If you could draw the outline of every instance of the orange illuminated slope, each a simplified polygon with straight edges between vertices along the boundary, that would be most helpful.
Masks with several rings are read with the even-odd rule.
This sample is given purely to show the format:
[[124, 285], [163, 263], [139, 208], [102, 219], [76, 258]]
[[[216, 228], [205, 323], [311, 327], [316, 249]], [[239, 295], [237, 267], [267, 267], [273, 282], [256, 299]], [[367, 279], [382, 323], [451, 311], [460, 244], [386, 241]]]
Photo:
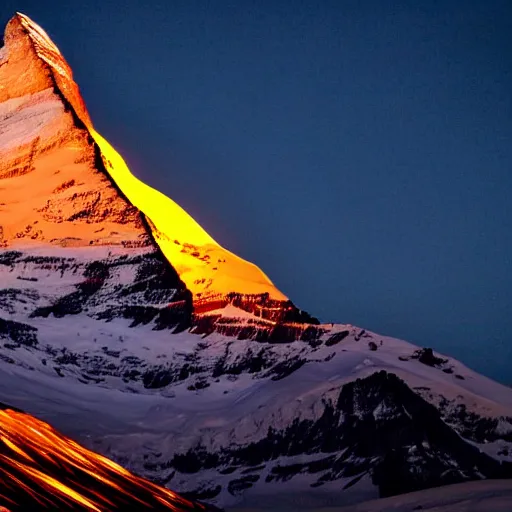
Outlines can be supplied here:
[[[226, 295], [231, 292], [246, 294], [259, 294], [268, 293], [271, 299], [287, 300], [287, 297], [276, 288], [268, 277], [255, 265], [242, 259], [219, 245], [193, 218], [171, 199], [138, 180], [130, 171], [122, 158], [102, 136], [94, 129], [78, 88], [73, 78], [71, 69], [58, 49], [43, 30], [25, 15], [17, 14], [10, 23], [6, 32], [6, 47], [8, 51], [10, 40], [15, 38], [18, 24], [28, 37], [38, 57], [44, 65], [47, 78], [53, 82], [54, 88], [74, 114], [76, 123], [83, 125], [99, 148], [101, 157], [110, 176], [131, 204], [140, 210], [146, 217], [151, 228], [152, 234], [164, 254], [174, 267], [196, 299], [212, 298]], [[26, 90], [25, 94], [31, 94], [32, 90]]]
[[[57, 246], [50, 252], [57, 253], [60, 247], [85, 247], [101, 245], [118, 250], [128, 247], [144, 247], [146, 252], [154, 249], [150, 236], [139, 211], [120, 194], [103, 168], [99, 151], [84, 124], [74, 113], [74, 109], [80, 110], [83, 118], [88, 119], [76, 86], [73, 90], [63, 79], [65, 72], [55, 73], [34, 49], [42, 47], [34, 42], [42, 39], [42, 32], [34, 28], [30, 38], [20, 16], [15, 16], [6, 27], [4, 45], [0, 50], [0, 247], [25, 247], [30, 250], [46, 245]], [[74, 106], [59, 92], [61, 88], [66, 91]], [[87, 251], [94, 257], [95, 252]]]
[[218, 510], [211, 507], [189, 501], [169, 490], [138, 477], [106, 458], [84, 448], [77, 443], [63, 436], [47, 424], [29, 415], [9, 409], [0, 409], [0, 510], [4, 507], [10, 511], [87, 511], [104, 512], [122, 510], [147, 510], [180, 512]]

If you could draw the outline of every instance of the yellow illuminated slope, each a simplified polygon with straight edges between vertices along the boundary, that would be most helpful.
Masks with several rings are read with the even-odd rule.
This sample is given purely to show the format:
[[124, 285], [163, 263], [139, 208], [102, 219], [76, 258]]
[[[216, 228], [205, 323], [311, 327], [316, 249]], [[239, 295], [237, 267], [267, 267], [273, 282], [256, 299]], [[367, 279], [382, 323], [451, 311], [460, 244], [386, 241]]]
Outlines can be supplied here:
[[163, 194], [142, 182], [132, 174], [123, 159], [114, 149], [91, 125], [89, 131], [100, 148], [106, 168], [111, 176], [131, 203], [148, 216], [159, 230], [167, 233], [172, 224], [172, 236], [179, 240], [188, 242], [195, 245], [216, 244], [212, 237], [187, 213], [173, 201]]
[[282, 300], [288, 299], [273, 284], [269, 278], [255, 265], [237, 256], [219, 245], [190, 215], [171, 199], [137, 179], [130, 171], [123, 159], [103, 137], [90, 126], [89, 131], [100, 148], [105, 165], [111, 176], [130, 202], [144, 213], [149, 221], [156, 240], [164, 254], [176, 269], [182, 279], [197, 299], [232, 292], [255, 294], [268, 292], [271, 298]]

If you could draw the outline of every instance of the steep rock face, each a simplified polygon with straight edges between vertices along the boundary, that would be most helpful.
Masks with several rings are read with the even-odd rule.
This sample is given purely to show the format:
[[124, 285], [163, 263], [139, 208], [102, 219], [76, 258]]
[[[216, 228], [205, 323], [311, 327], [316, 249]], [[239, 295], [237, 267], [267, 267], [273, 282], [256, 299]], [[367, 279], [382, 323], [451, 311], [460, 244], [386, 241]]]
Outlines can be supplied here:
[[[173, 265], [196, 299], [213, 299], [231, 292], [246, 294], [270, 294], [274, 300], [286, 301], [286, 296], [275, 287], [267, 276], [257, 267], [220, 246], [195, 220], [173, 201], [145, 184], [132, 175], [122, 158], [94, 128], [73, 78], [71, 70], [61, 53], [44, 31], [26, 16], [18, 13], [8, 25], [6, 37], [6, 54], [13, 46], [13, 54], [17, 53], [18, 47], [30, 48], [40, 63], [31, 65], [20, 62], [26, 77], [38, 83], [28, 89], [22, 88], [23, 94], [32, 93], [50, 84], [72, 116], [77, 126], [86, 128], [99, 150], [98, 154], [117, 186], [133, 205], [145, 214], [151, 226], [152, 234], [167, 258]], [[19, 73], [20, 69], [13, 68], [12, 72], [6, 69], [5, 74]], [[20, 85], [16, 78], [15, 88]], [[16, 63], [23, 59], [14, 58]], [[20, 38], [29, 41], [18, 42]]]
[[0, 56], [5, 66], [4, 57], [11, 67], [0, 72], [4, 87], [0, 94], [0, 102], [15, 97], [19, 97], [46, 89], [50, 86], [54, 86], [56, 93], [60, 94], [76, 116], [85, 124], [90, 124], [90, 119], [77, 85], [73, 80], [72, 71], [59, 50], [44, 31], [44, 30], [26, 16], [17, 12], [6, 27], [4, 38], [4, 47], [0, 51]]
[[[192, 333], [201, 335], [205, 338], [215, 332], [241, 340], [250, 339], [262, 342], [280, 343], [298, 340], [307, 341], [313, 341], [326, 332], [324, 328], [320, 327], [318, 320], [307, 313], [296, 308], [291, 301], [277, 301], [269, 298], [268, 294], [254, 295], [229, 293], [220, 300], [212, 301], [195, 301]], [[245, 311], [245, 318], [240, 320], [239, 316], [241, 311]]]
[[5, 36], [5, 45], [0, 56], [0, 78], [3, 84], [0, 96], [0, 178], [6, 182], [0, 189], [0, 245], [8, 246], [41, 242], [68, 246], [97, 245], [150, 246], [153, 238], [184, 282], [202, 312], [214, 309], [233, 292], [241, 298], [238, 305], [251, 310], [255, 297], [268, 297], [275, 303], [271, 308], [287, 312], [293, 308], [303, 320], [307, 320], [259, 268], [220, 246], [203, 228], [172, 200], [138, 180], [129, 170], [122, 158], [94, 128], [69, 66], [59, 50], [44, 31], [25, 15], [17, 14], [8, 24]]
[[[140, 214], [117, 190], [104, 167], [97, 147], [81, 119], [76, 116], [74, 108], [79, 108], [81, 117], [88, 117], [74, 82], [65, 81], [41, 58], [36, 49], [43, 47], [30, 35], [24, 17], [16, 16], [8, 25], [0, 62], [0, 184], [0, 244], [7, 247], [49, 244], [60, 246], [77, 246], [101, 244], [149, 247], [153, 244]], [[68, 91], [74, 105], [61, 93], [63, 89]], [[66, 65], [63, 59], [59, 67]]]
[[[184, 328], [190, 324], [191, 296], [154, 241], [144, 215], [126, 199], [106, 170], [100, 150], [86, 126], [90, 120], [69, 68], [58, 50], [39, 27], [22, 15], [17, 15], [8, 24], [0, 57], [0, 217], [0, 301], [6, 321], [19, 319], [26, 316], [39, 317], [74, 315], [82, 312], [97, 319], [140, 315], [140, 308], [151, 308], [154, 316], [163, 315], [167, 320], [166, 326]], [[21, 311], [12, 306], [14, 298], [24, 302]]]
[[[7, 322], [35, 323], [53, 319], [81, 315], [95, 321], [99, 330], [101, 325], [116, 318], [131, 319], [133, 326], [155, 320], [161, 329], [172, 328], [179, 331], [190, 327], [192, 311], [192, 302], [190, 292], [186, 290], [173, 268], [163, 259], [160, 252], [143, 249], [130, 249], [104, 246], [93, 251], [89, 248], [58, 248], [48, 247], [22, 251], [0, 251], [0, 277], [2, 284], [0, 291], [0, 316]], [[47, 338], [53, 336], [50, 330]]]

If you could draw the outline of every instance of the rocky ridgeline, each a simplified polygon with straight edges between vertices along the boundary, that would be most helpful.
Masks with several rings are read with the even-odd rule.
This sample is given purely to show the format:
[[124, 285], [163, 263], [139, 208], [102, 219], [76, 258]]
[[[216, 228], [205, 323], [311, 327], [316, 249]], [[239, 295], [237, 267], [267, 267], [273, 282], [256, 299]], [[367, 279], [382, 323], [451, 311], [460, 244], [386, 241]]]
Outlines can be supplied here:
[[[249, 339], [262, 342], [279, 343], [298, 340], [307, 341], [312, 341], [321, 337], [327, 331], [321, 327], [318, 319], [299, 309], [289, 300], [277, 300], [271, 299], [268, 293], [258, 294], [252, 294], [231, 293], [223, 296], [216, 296], [194, 301], [194, 315], [192, 333], [206, 337], [214, 332], [242, 340]], [[253, 316], [242, 322], [236, 317], [231, 318], [221, 311], [227, 306], [231, 306], [248, 313]]]
[[[364, 478], [368, 479], [378, 488], [380, 496], [389, 496], [417, 490], [484, 478], [512, 478], [512, 462], [498, 462], [460, 435], [467, 425], [463, 416], [458, 423], [447, 424], [442, 412], [422, 398], [397, 376], [385, 371], [381, 371], [345, 384], [332, 399], [324, 398], [321, 412], [314, 418], [295, 418], [285, 427], [269, 427], [256, 441], [243, 444], [226, 443], [219, 447], [216, 441], [214, 449], [199, 443], [185, 452], [175, 452], [171, 459], [165, 459], [161, 453], [148, 453], [142, 463], [146, 474], [158, 481], [171, 485], [185, 481], [193, 481], [195, 476], [204, 473], [208, 474], [207, 482], [189, 489], [187, 495], [210, 500], [224, 491], [233, 496], [239, 496], [257, 484], [270, 483], [285, 483], [305, 476], [310, 488], [316, 489], [338, 481], [339, 491], [350, 489]], [[478, 419], [485, 424], [487, 435], [497, 430], [499, 420]]]

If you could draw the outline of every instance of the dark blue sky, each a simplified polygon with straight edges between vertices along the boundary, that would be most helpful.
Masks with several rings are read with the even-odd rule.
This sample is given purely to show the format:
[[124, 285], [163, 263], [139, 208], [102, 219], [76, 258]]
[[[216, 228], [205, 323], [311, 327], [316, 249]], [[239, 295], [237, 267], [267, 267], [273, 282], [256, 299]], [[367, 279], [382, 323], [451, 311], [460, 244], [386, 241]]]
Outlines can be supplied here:
[[0, 16], [5, 23], [16, 9], [26, 13], [45, 28], [70, 62], [97, 129], [122, 152], [134, 173], [181, 204], [223, 245], [260, 265], [295, 303], [326, 321], [346, 322], [448, 352], [485, 374], [512, 384], [512, 32], [512, 3], [507, 0], [316, 1], [290, 1], [102, 0], [64, 1], [2, 0]]

